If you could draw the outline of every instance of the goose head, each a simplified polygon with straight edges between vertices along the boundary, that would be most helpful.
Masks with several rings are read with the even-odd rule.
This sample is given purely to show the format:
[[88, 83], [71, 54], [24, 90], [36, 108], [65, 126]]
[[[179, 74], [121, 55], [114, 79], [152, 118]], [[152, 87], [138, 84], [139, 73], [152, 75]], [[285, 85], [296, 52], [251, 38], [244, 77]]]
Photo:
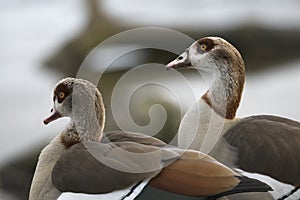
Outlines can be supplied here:
[[210, 86], [207, 92], [201, 98], [217, 113], [223, 117], [230, 119], [234, 118], [241, 99], [245, 78], [245, 66], [242, 57], [237, 49], [223, 38], [217, 37], [205, 37], [196, 41], [178, 57], [167, 65], [167, 69], [174, 68], [172, 69], [183, 68], [192, 68], [197, 69], [211, 73], [214, 77], [214, 81]]
[[88, 81], [80, 79], [72, 78], [65, 78], [57, 83], [54, 89], [53, 96], [53, 107], [51, 110], [52, 114], [44, 120], [44, 124], [48, 124], [60, 118], [65, 117], [70, 117], [70, 124], [69, 129], [73, 130], [82, 137], [87, 137], [92, 139], [96, 139], [93, 137], [100, 137], [103, 131], [105, 119], [105, 111], [101, 94], [95, 85]]
[[228, 42], [222, 38], [218, 37], [205, 37], [196, 41], [180, 55], [174, 60], [167, 65], [167, 68], [194, 68], [198, 69], [215, 74], [219, 74], [231, 70], [228, 68], [239, 68], [244, 71], [244, 63], [242, 58], [240, 54], [236, 48]]

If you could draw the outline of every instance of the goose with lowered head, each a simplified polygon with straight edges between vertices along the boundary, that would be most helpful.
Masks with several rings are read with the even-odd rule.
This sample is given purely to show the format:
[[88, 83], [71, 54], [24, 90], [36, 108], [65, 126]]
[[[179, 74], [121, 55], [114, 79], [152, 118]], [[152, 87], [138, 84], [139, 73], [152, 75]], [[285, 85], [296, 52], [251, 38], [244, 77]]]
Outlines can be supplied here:
[[259, 181], [238, 175], [229, 168], [209, 156], [199, 152], [190, 150], [186, 151], [173, 147], [169, 147], [163, 142], [155, 138], [141, 134], [118, 131], [103, 133], [105, 118], [105, 111], [101, 95], [96, 86], [86, 80], [71, 78], [67, 78], [60, 81], [55, 87], [53, 98], [54, 106], [52, 115], [43, 122], [47, 124], [61, 117], [69, 117], [70, 121], [65, 130], [53, 139], [41, 152], [35, 172], [31, 187], [29, 200], [53, 200], [58, 198], [62, 192], [67, 192], [93, 194], [103, 194], [118, 190], [129, 188], [129, 192], [119, 199], [136, 194], [134, 188], [142, 182], [142, 187], [148, 184], [144, 190], [137, 198], [146, 199], [149, 188], [166, 194], [168, 199], [177, 195], [184, 198], [199, 196], [199, 198], [208, 199], [235, 193], [254, 191], [264, 192], [270, 190], [269, 186]]

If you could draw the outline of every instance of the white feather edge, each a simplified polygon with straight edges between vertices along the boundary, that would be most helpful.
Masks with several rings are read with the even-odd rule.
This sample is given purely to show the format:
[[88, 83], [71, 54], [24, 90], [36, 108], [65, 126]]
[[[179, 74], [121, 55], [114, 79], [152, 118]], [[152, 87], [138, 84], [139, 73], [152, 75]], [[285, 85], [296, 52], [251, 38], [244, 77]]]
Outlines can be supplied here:
[[132, 200], [136, 198], [142, 191], [151, 179], [150, 177], [142, 182], [137, 186], [135, 185], [137, 184], [131, 185], [131, 186], [127, 188], [122, 190], [118, 190], [110, 193], [104, 194], [90, 195], [92, 194], [75, 193], [67, 192], [62, 194], [58, 199], [59, 200], [83, 200], [81, 199], [88, 200], [100, 200], [98, 199], [105, 200]]

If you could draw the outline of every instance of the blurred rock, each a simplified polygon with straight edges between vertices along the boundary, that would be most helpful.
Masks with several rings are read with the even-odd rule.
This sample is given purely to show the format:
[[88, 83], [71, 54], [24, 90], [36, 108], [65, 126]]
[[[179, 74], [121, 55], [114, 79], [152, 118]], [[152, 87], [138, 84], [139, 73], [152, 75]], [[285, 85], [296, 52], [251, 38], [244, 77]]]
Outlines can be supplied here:
[[[246, 24], [233, 29], [210, 31], [200, 26], [198, 27], [191, 27], [190, 29], [178, 27], [167, 27], [181, 32], [190, 36], [195, 39], [198, 39], [205, 36], [220, 36], [225, 38], [237, 47], [241, 51], [246, 63], [246, 67], [248, 71], [260, 70], [271, 66], [293, 60], [294, 59], [299, 59], [300, 43], [300, 38], [297, 36], [300, 34], [300, 30], [286, 29], [271, 29], [267, 27], [263, 27], [252, 24]], [[85, 30], [82, 31], [77, 37], [72, 39], [66, 44], [47, 61], [46, 66], [61, 73], [66, 76], [74, 76], [85, 57], [94, 47], [109, 37], [128, 29], [135, 28], [134, 26], [130, 27], [123, 25], [119, 22], [105, 15], [102, 6], [101, 1], [95, 0], [88, 0], [87, 3], [90, 15], [89, 22]], [[154, 62], [161, 63], [166, 63], [176, 56], [174, 55], [170, 57], [170, 53], [161, 53], [160, 51], [148, 50], [147, 58], [144, 61], [144, 63]]]
[[104, 15], [101, 11], [102, 7], [98, 0], [87, 0], [87, 5], [89, 16], [89, 21], [87, 25], [85, 30], [80, 33], [77, 37], [72, 39], [66, 44], [57, 52], [46, 62], [46, 66], [59, 72], [66, 76], [70, 76], [75, 75], [80, 65], [90, 50], [91, 50], [102, 41], [111, 36], [127, 29], [116, 21], [113, 20]]

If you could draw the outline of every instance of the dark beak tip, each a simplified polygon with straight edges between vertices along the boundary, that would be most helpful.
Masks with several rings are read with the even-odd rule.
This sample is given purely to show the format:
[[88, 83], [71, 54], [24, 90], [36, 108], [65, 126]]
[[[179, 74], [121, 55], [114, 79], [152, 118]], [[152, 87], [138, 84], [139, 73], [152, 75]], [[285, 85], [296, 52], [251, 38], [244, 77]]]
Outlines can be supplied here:
[[46, 125], [53, 121], [55, 121], [57, 119], [62, 117], [62, 115], [58, 112], [56, 111], [52, 113], [51, 116], [50, 116], [47, 118], [43, 120], [43, 123]]

